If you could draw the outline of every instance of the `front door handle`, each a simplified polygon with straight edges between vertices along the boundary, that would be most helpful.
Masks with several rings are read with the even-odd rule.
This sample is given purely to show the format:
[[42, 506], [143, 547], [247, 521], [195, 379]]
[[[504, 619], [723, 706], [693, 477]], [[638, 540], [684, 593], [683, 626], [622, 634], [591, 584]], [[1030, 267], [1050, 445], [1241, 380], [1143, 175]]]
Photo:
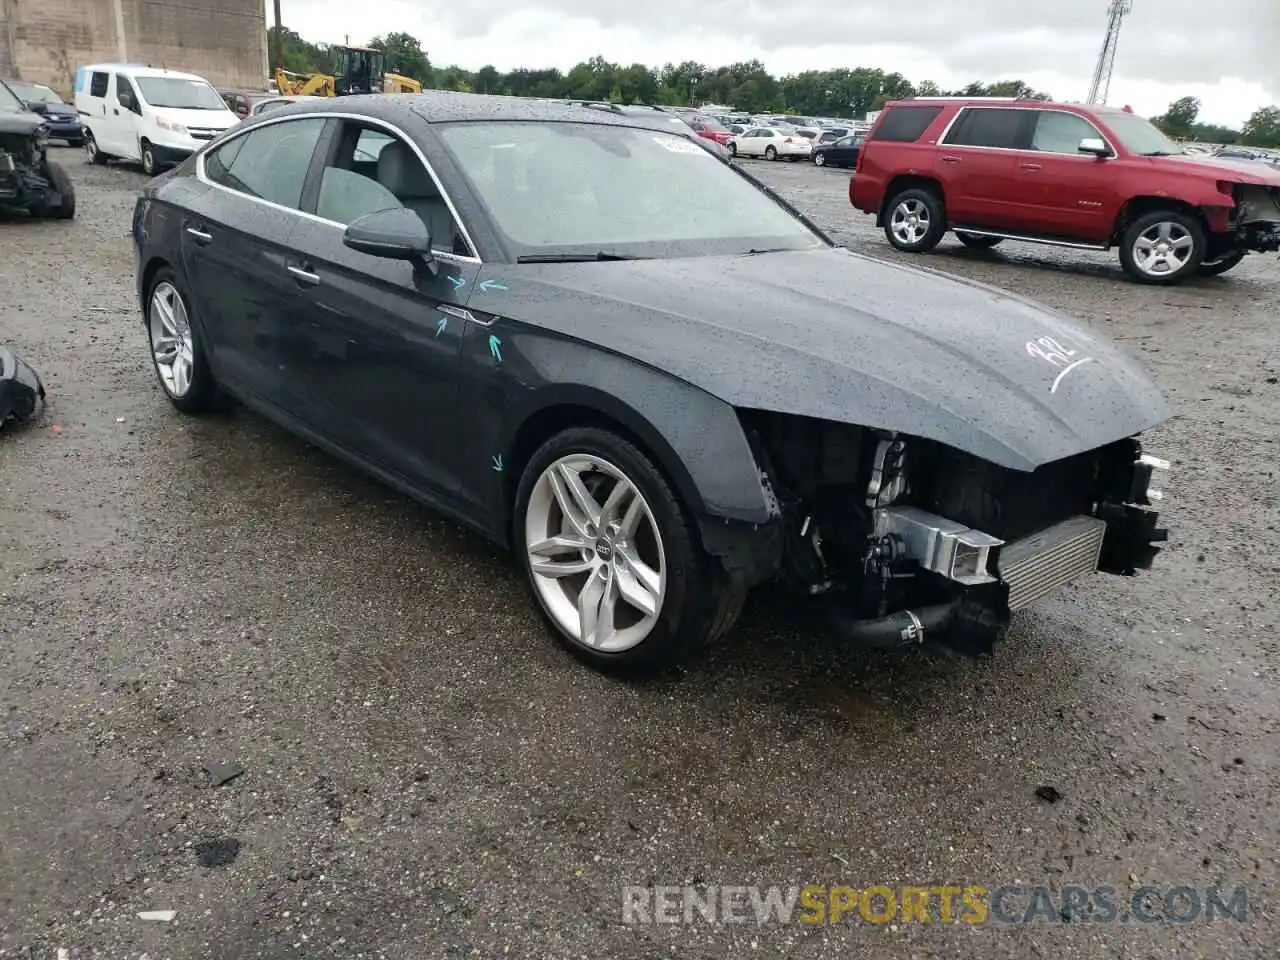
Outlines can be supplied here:
[[298, 266], [290, 265], [286, 269], [295, 279], [299, 283], [311, 286], [319, 285], [320, 280], [319, 275], [308, 271]]
[[1036, 163], [1026, 162], [1021, 164], [1021, 169], [1034, 170], [1039, 170], [1043, 169], [1042, 164]]
[[951, 163], [956, 163], [960, 162], [961, 158], [957, 156], [949, 155], [941, 157], [942, 162]]
[[207, 244], [212, 241], [213, 238], [211, 234], [192, 227], [187, 227], [186, 232], [202, 245]]

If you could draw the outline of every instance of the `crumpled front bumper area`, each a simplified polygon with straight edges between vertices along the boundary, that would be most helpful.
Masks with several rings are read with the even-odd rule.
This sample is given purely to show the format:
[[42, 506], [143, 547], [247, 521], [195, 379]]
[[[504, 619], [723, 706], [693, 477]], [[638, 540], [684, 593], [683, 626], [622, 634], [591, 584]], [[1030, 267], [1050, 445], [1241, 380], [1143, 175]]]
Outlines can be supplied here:
[[0, 430], [13, 423], [28, 422], [45, 402], [45, 389], [36, 371], [8, 348], [0, 346]]
[[880, 647], [898, 647], [928, 644], [967, 654], [989, 653], [1007, 625], [1011, 614], [1096, 571], [1128, 576], [1150, 567], [1168, 535], [1151, 506], [1164, 495], [1151, 486], [1154, 473], [1168, 469], [1169, 463], [1143, 454], [1134, 461], [1120, 502], [1101, 502], [1094, 515], [1073, 516], [1010, 542], [918, 508], [894, 506], [877, 510], [875, 536], [893, 541], [903, 557], [933, 588], [921, 604], [874, 619], [856, 619], [837, 611], [831, 626], [850, 641]]

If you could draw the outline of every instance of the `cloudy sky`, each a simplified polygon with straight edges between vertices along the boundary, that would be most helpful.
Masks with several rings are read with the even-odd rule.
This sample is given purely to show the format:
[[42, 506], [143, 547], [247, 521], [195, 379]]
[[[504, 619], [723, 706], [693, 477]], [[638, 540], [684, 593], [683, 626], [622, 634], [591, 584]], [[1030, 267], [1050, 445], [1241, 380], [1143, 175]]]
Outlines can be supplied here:
[[[402, 30], [418, 37], [434, 66], [456, 63], [473, 70], [490, 62], [498, 68], [556, 66], [564, 69], [597, 53], [612, 61], [659, 64], [692, 60], [714, 65], [759, 57], [774, 74], [842, 66], [875, 66], [956, 88], [970, 81], [1019, 78], [1064, 100], [1085, 98], [1105, 29], [1107, 0], [897, 0], [706, 0], [700, 4], [670, 0], [366, 0], [281, 0], [283, 23], [313, 42], [364, 43], [380, 33]], [[1280, 103], [1280, 0], [1136, 0], [1122, 31], [1109, 102], [1149, 115], [1162, 112], [1171, 100], [1188, 94], [1202, 99], [1202, 121], [1239, 125], [1257, 106]]]

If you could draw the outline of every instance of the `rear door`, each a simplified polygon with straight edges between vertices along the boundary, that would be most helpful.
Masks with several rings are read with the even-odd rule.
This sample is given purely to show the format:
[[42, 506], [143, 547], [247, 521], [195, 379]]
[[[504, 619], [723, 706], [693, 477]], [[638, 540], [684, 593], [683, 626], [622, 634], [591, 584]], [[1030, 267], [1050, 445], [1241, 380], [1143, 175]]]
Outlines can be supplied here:
[[302, 117], [266, 124], [229, 139], [202, 157], [197, 176], [211, 188], [190, 201], [182, 235], [182, 260], [219, 373], [259, 397], [299, 417], [306, 398], [291, 351], [289, 317], [297, 291], [289, 273], [291, 238], [300, 220], [303, 185], [328, 121], [321, 117]]
[[[346, 448], [411, 482], [447, 495], [459, 492], [458, 444], [462, 427], [457, 410], [459, 352], [468, 314], [465, 308], [480, 266], [441, 186], [419, 149], [404, 132], [373, 120], [343, 120], [329, 145], [306, 209], [316, 215], [304, 221], [292, 240], [292, 325], [306, 349], [297, 359], [308, 400], [308, 416]], [[344, 227], [362, 215], [395, 207], [413, 209], [427, 226], [432, 238], [435, 272], [419, 264], [375, 257], [344, 246]]]
[[1025, 108], [965, 106], [943, 134], [936, 154], [934, 173], [943, 184], [949, 221], [952, 225], [977, 227], [1000, 231], [1019, 232], [1024, 229], [1025, 208], [1017, 201], [1017, 165], [1021, 156], [1019, 150], [1028, 145], [1035, 112]]
[[1016, 170], [1016, 199], [1023, 207], [1022, 219], [1043, 235], [1085, 242], [1107, 242], [1124, 198], [1114, 188], [1115, 178], [1110, 175], [1110, 160], [1078, 152], [1082, 139], [1107, 139], [1088, 119], [1069, 111], [1042, 109], [1034, 111], [1036, 118], [1029, 150], [1020, 156]]

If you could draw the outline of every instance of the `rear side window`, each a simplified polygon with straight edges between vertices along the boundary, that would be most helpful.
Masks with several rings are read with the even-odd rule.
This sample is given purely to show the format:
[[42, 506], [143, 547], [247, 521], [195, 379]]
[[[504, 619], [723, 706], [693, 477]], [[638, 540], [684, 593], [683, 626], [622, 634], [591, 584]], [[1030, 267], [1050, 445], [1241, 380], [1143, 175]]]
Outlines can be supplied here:
[[882, 118], [871, 138], [877, 141], [904, 142], [915, 142], [920, 138], [942, 111], [942, 106], [903, 106], [890, 109]]
[[1018, 148], [1024, 145], [1023, 132], [1027, 125], [1028, 117], [1034, 117], [1034, 111], [1015, 109], [989, 108], [965, 108], [951, 127], [943, 141], [946, 145], [1003, 148]]
[[94, 71], [91, 76], [90, 88], [89, 92], [91, 96], [105, 98], [108, 89], [109, 77], [109, 73]]
[[294, 209], [299, 208], [303, 186], [315, 149], [326, 122], [325, 118], [306, 118], [260, 127], [242, 136], [237, 137], [208, 154], [205, 160], [205, 175], [215, 183], [244, 194]]

